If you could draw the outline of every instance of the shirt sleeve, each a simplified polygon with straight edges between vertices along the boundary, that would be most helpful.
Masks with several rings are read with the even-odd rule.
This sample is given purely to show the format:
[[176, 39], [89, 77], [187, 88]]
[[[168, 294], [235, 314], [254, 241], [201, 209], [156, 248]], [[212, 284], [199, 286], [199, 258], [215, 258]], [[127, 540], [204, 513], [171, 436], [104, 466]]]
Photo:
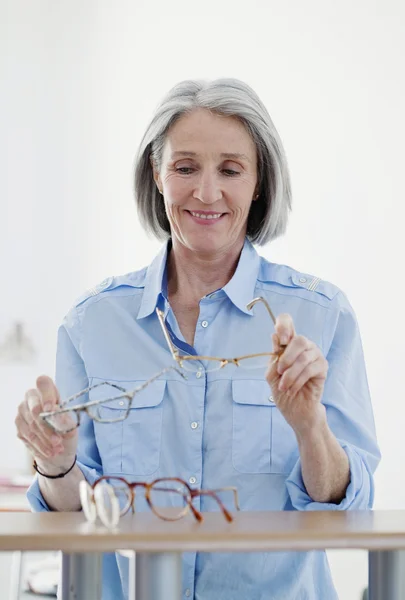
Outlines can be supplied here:
[[[80, 325], [79, 316], [76, 309], [72, 309], [65, 319], [58, 332], [55, 381], [62, 400], [87, 387], [89, 383], [83, 360], [80, 355]], [[86, 414], [82, 412], [79, 433], [77, 459], [77, 464], [91, 485], [102, 473], [101, 462], [95, 440], [93, 422]], [[27, 491], [27, 498], [34, 512], [48, 511], [50, 510], [41, 493], [37, 476]], [[86, 402], [88, 398], [82, 397], [79, 402]]]
[[323, 398], [329, 426], [349, 458], [350, 480], [345, 496], [339, 504], [314, 502], [307, 493], [303, 479], [300, 458], [295, 464], [286, 482], [288, 492], [293, 506], [298, 510], [345, 510], [349, 509], [368, 510], [372, 508], [374, 497], [374, 485], [373, 476], [381, 457], [376, 437], [375, 425], [368, 384], [361, 338], [357, 321], [353, 310], [344, 294], [340, 292], [338, 298], [338, 311], [331, 311], [331, 317], [325, 331], [326, 356], [329, 367]]

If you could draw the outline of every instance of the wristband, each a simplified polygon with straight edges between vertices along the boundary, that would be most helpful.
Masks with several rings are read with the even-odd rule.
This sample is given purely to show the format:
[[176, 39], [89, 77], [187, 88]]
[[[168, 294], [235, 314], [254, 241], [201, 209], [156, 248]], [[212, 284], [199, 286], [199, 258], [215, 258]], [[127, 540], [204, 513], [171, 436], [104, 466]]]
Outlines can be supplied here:
[[52, 479], [62, 478], [65, 476], [72, 470], [76, 463], [77, 458], [77, 454], [74, 461], [72, 465], [66, 472], [58, 474], [59, 475], [48, 475], [40, 471], [35, 460], [33, 462], [33, 467], [37, 473], [44, 477]]

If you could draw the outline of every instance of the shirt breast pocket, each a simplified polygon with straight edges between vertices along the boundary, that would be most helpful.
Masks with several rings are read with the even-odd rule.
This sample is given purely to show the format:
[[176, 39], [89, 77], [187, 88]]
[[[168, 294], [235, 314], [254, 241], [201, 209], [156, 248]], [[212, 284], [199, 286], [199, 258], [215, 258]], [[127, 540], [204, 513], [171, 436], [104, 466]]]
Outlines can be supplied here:
[[[165, 380], [156, 380], [134, 396], [128, 415], [124, 420], [117, 420], [125, 416], [127, 400], [119, 398], [99, 406], [98, 412], [101, 419], [107, 421], [117, 421], [112, 423], [94, 422], [95, 437], [105, 475], [117, 473], [146, 476], [151, 475], [159, 469], [160, 461], [163, 409], [163, 400], [166, 384]], [[102, 386], [90, 392], [90, 400], [105, 399], [119, 395], [119, 391], [115, 390], [108, 386]], [[131, 392], [145, 381], [113, 381], [117, 385]]]
[[294, 433], [275, 404], [270, 400], [271, 390], [267, 382], [262, 380], [232, 380], [233, 411], [233, 442], [232, 453], [234, 469], [242, 473], [260, 473], [289, 474], [297, 458], [297, 446]]

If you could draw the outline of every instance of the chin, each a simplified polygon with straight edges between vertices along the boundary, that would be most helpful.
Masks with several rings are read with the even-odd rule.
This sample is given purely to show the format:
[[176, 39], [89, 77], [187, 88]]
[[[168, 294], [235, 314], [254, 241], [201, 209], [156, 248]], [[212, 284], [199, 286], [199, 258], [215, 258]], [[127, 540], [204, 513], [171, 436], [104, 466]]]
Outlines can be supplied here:
[[204, 235], [206, 236], [188, 236], [184, 238], [187, 247], [191, 250], [196, 252], [205, 253], [210, 253], [218, 251], [230, 245], [230, 240], [223, 237]]

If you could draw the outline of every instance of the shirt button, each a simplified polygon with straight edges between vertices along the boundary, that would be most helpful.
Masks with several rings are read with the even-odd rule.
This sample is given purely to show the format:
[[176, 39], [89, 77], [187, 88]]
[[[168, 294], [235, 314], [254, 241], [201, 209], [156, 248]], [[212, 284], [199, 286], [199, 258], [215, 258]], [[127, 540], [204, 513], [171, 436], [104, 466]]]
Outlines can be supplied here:
[[189, 483], [193, 485], [195, 484], [197, 480], [195, 480], [197, 479], [193, 476], [189, 478]]
[[203, 374], [201, 370], [199, 370], [198, 372], [197, 370], [196, 377], [196, 378], [200, 378], [202, 375]]
[[268, 400], [270, 401], [268, 402], [274, 403], [273, 396], [269, 396]]
[[191, 428], [194, 429], [196, 429], [198, 427], [198, 423], [196, 422], [192, 422], [191, 424]]
[[208, 326], [208, 321], [205, 320], [201, 322], [202, 327], [205, 328]]
[[307, 282], [307, 278], [303, 277], [302, 276], [299, 280], [300, 283], [305, 283]]
[[124, 406], [124, 401], [120, 401], [119, 404], [119, 406]]
[[186, 597], [190, 597], [191, 593], [191, 590], [187, 588], [185, 591], [185, 593]]
[[109, 287], [113, 280], [113, 277], [108, 277], [110, 278], [107, 278], [100, 283], [99, 286], [100, 289], [104, 289], [108, 287]]

